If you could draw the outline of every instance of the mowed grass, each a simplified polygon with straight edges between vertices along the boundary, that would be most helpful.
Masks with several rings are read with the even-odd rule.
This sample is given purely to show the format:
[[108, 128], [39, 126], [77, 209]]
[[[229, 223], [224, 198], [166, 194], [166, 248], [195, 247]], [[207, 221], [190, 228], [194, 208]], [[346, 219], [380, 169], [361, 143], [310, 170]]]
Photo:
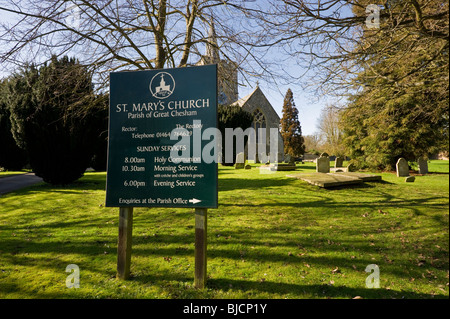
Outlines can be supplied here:
[[[415, 183], [408, 183], [390, 173], [382, 173], [383, 181], [327, 190], [285, 176], [291, 172], [260, 173], [257, 164], [250, 171], [219, 166], [219, 208], [208, 210], [208, 280], [206, 289], [194, 289], [194, 213], [192, 209], [134, 208], [132, 276], [128, 281], [116, 280], [118, 221], [118, 208], [104, 208], [106, 173], [88, 173], [78, 181], [63, 188], [42, 184], [0, 196], [0, 298], [297, 298], [449, 298], [449, 188], [448, 161], [431, 161], [429, 176], [416, 176]], [[380, 272], [380, 289], [366, 288], [366, 266], [376, 264]], [[66, 288], [67, 270], [69, 263], [80, 267], [80, 288]], [[298, 164], [298, 172], [314, 172], [314, 164]]]

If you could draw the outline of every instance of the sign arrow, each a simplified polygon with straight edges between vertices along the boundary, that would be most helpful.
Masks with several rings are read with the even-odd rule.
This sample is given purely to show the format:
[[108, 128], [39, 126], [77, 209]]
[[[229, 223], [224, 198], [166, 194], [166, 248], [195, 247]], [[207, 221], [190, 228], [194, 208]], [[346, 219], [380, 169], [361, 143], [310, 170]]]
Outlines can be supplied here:
[[189, 202], [190, 203], [191, 203], [195, 204], [201, 202], [201, 200], [193, 198], [194, 199], [190, 199]]

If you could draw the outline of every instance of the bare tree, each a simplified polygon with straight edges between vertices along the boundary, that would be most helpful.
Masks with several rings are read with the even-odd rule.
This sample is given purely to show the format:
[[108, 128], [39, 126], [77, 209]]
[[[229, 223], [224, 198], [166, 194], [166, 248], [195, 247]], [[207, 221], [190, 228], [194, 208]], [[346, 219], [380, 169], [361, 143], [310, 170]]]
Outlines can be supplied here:
[[345, 149], [342, 143], [342, 132], [339, 126], [339, 109], [336, 107], [331, 105], [327, 105], [322, 111], [317, 125], [321, 139], [323, 142], [322, 147], [327, 153], [339, 156], [345, 155]]
[[[434, 85], [448, 79], [449, 4], [444, 0], [385, 0], [384, 5], [374, 5], [372, 0], [263, 0], [259, 1], [241, 0], [96, 0], [0, 0], [0, 13], [14, 14], [15, 20], [0, 22], [0, 62], [18, 64], [44, 56], [60, 55], [75, 51], [81, 63], [88, 65], [105, 79], [108, 70], [146, 69], [185, 66], [198, 63], [205, 45], [210, 43], [207, 32], [213, 21], [217, 29], [218, 48], [223, 58], [237, 63], [241, 76], [267, 76], [275, 84], [286, 78], [290, 83], [294, 80], [316, 90], [318, 94], [331, 93], [344, 95], [355, 89], [362, 89], [360, 73], [369, 70], [368, 76], [382, 79], [383, 85], [397, 86]], [[387, 57], [389, 61], [381, 71], [373, 67]], [[398, 65], [406, 66], [398, 73]]]
[[304, 136], [305, 150], [307, 152], [317, 152], [321, 153], [325, 151], [323, 148], [323, 143], [321, 135], [317, 133], [313, 134]]
[[[252, 36], [251, 28], [245, 20], [255, 16], [255, 12], [259, 11], [257, 5], [251, 1], [239, 0], [146, 0], [139, 1], [123, 0], [99, 0], [95, 1], [79, 0], [68, 1], [60, 0], [0, 0], [0, 14], [8, 14], [13, 20], [0, 22], [0, 61], [4, 64], [22, 65], [28, 62], [49, 59], [52, 55], [75, 54], [82, 64], [88, 66], [100, 76], [99, 82], [106, 83], [108, 71], [156, 69], [170, 67], [182, 67], [198, 63], [206, 45], [214, 45], [223, 58], [235, 62], [241, 69], [242, 74], [259, 75], [267, 71], [259, 58], [258, 49], [251, 50]], [[208, 36], [208, 31], [213, 22], [216, 27], [219, 41], [214, 43]]]
[[[443, 80], [448, 82], [449, 5], [447, 0], [387, 0], [381, 5], [375, 5], [373, 0], [270, 0], [269, 13], [260, 13], [259, 18], [261, 29], [259, 46], [264, 47], [278, 46], [304, 68], [305, 72], [301, 74], [290, 74], [294, 77], [302, 78], [304, 84], [315, 89], [320, 93], [347, 94], [350, 89], [361, 88], [361, 83], [356, 80], [356, 75], [365, 70], [373, 70], [373, 66], [387, 58], [391, 57], [383, 72], [374, 72], [370, 76], [384, 80], [383, 85], [409, 86], [421, 85], [414, 80], [416, 74], [430, 72], [436, 75], [429, 79], [427, 84], [439, 83]], [[401, 72], [397, 72], [399, 64], [406, 67]], [[421, 54], [421, 63], [416, 63], [416, 57]]]

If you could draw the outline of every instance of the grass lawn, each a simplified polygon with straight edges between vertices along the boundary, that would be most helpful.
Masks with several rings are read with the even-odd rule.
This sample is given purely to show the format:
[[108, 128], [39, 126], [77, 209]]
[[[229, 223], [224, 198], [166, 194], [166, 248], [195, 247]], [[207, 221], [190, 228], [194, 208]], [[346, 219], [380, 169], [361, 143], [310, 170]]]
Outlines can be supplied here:
[[[134, 208], [132, 277], [128, 282], [115, 279], [118, 226], [118, 208], [104, 208], [106, 173], [89, 172], [80, 180], [63, 188], [42, 184], [0, 196], [0, 298], [355, 298], [449, 298], [449, 161], [430, 161], [430, 175], [418, 176], [413, 184], [390, 173], [382, 173], [383, 182], [371, 182], [356, 186], [326, 190], [286, 176], [290, 171], [261, 175], [255, 164], [250, 171], [219, 166], [219, 208], [208, 210], [208, 280], [206, 289], [200, 290], [193, 288], [194, 264], [194, 214], [192, 209]], [[380, 272], [380, 289], [366, 289], [366, 266], [376, 263]], [[66, 267], [71, 263], [80, 267], [80, 289], [66, 288]], [[299, 164], [297, 172], [314, 172], [314, 164]]]

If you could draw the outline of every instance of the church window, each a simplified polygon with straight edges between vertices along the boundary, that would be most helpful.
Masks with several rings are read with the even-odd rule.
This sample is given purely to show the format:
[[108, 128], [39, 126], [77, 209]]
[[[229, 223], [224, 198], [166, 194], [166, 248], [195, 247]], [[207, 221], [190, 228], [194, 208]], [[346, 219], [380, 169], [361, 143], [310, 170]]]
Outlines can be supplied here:
[[[253, 126], [254, 130], [255, 128], [256, 138], [259, 143], [259, 137], [260, 133], [263, 133], [264, 131], [259, 129], [265, 129], [266, 127], [266, 120], [265, 116], [261, 111], [260, 109], [256, 109], [253, 113], [253, 120], [254, 118]], [[263, 136], [263, 141], [264, 139], [264, 134]]]

